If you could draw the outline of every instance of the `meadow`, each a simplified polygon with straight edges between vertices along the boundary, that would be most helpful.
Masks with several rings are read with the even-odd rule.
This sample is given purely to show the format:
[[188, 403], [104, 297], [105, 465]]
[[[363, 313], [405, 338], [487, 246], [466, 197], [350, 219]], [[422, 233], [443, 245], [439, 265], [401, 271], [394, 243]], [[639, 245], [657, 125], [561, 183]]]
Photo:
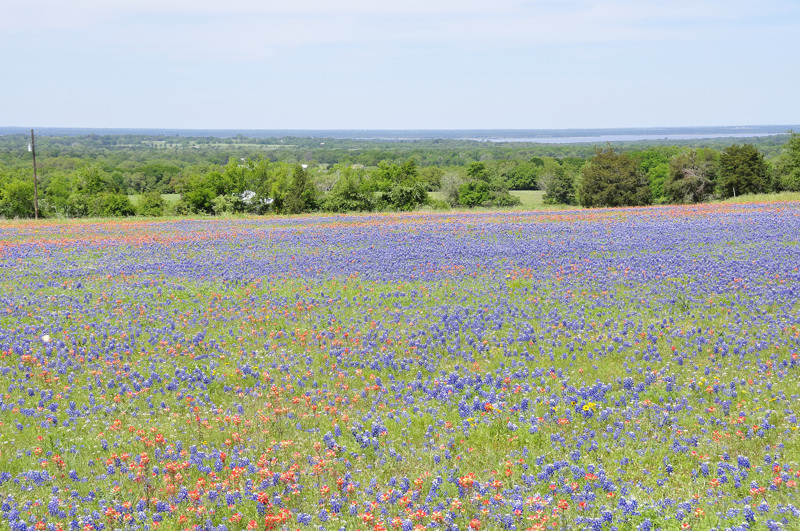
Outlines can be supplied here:
[[799, 529], [800, 428], [800, 202], [774, 202], [594, 210], [428, 213], [216, 219], [9, 222], [0, 225], [0, 526], [15, 531], [169, 530], [220, 531], [288, 529], [331, 530], [680, 530]]

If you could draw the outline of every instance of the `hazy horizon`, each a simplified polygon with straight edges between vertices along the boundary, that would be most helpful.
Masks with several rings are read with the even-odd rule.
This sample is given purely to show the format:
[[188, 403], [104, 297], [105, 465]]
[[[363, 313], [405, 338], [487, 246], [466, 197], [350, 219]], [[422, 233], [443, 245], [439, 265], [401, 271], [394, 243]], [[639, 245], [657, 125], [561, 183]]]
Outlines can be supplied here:
[[[108, 127], [102, 128], [45, 126], [32, 128], [37, 134], [48, 136], [92, 134], [119, 135], [127, 134], [197, 136], [218, 136], [227, 137], [241, 135], [256, 138], [292, 136], [326, 136], [330, 138], [380, 138], [384, 135], [389, 138], [462, 138], [491, 139], [495, 137], [523, 136], [553, 138], [564, 137], [583, 137], [590, 138], [610, 135], [685, 136], [710, 135], [714, 137], [733, 137], [766, 136], [785, 134], [790, 130], [800, 129], [800, 124], [763, 124], [755, 125], [663, 127], [572, 128], [551, 128], [543, 129], [519, 128], [417, 129], [365, 129], [343, 128], [319, 129], [264, 129], [218, 128]], [[32, 127], [0, 125], [0, 134], [27, 134]]]

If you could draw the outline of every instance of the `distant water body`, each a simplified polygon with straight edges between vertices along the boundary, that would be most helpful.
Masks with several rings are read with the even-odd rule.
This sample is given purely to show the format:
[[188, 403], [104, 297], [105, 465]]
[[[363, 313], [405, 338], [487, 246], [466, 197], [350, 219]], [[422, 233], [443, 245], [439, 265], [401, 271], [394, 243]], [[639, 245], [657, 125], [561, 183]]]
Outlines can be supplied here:
[[550, 137], [534, 137], [512, 138], [504, 137], [487, 139], [491, 142], [502, 143], [534, 143], [557, 144], [594, 143], [647, 141], [670, 140], [686, 140], [728, 138], [746, 138], [770, 136], [789, 134], [786, 132], [778, 133], [722, 133], [670, 134], [663, 135], [651, 134], [639, 134], [615, 135], [611, 134], [594, 136]]
[[[463, 140], [500, 143], [539, 143], [562, 144], [646, 141], [711, 139], [720, 138], [750, 138], [785, 134], [790, 130], [800, 130], [800, 125], [758, 125], [746, 126], [680, 127], [656, 128], [558, 129], [415, 130], [308, 130], [276, 129], [251, 130], [223, 129], [167, 129], [145, 128], [71, 128], [46, 127], [35, 128], [36, 134], [43, 136], [120, 135], [143, 135], [157, 137], [203, 137], [230, 138], [240, 136], [247, 138], [307, 138], [376, 141], [390, 141], [404, 142], [422, 140]], [[17, 134], [29, 134], [30, 128], [0, 126], [0, 135]]]

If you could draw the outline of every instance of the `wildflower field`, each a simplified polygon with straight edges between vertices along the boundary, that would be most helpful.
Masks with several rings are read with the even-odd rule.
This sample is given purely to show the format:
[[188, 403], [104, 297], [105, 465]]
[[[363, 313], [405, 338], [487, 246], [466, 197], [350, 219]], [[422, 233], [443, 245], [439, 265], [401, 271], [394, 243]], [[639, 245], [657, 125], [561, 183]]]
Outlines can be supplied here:
[[0, 229], [0, 528], [16, 531], [319, 529], [332, 530], [504, 529], [677, 530], [800, 529], [800, 420], [800, 202], [584, 211], [382, 215], [211, 220], [5, 223]]

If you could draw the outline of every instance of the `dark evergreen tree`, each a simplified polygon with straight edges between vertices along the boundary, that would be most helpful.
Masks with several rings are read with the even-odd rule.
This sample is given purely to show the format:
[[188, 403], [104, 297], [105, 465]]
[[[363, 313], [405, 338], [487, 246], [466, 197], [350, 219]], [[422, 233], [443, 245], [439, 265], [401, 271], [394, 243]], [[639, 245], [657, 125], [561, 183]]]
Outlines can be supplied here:
[[588, 165], [584, 166], [582, 171], [583, 177], [579, 193], [581, 205], [587, 207], [611, 207], [649, 205], [652, 201], [652, 193], [646, 177], [641, 170], [638, 162], [627, 155], [619, 153], [609, 146], [606, 150], [595, 149], [595, 153]]
[[292, 176], [292, 180], [285, 201], [285, 209], [288, 214], [297, 214], [311, 211], [315, 209], [316, 205], [316, 189], [306, 170], [301, 165], [297, 164], [294, 168]]

